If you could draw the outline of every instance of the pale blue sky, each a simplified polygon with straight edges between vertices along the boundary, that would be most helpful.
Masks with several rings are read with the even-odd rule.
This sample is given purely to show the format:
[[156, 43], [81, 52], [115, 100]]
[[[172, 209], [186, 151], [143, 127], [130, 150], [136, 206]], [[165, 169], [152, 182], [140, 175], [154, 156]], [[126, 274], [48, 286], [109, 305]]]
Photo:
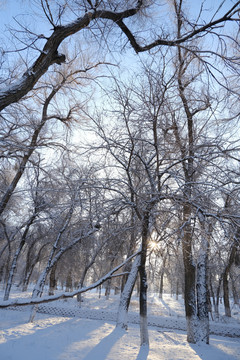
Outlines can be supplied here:
[[[15, 23], [13, 17], [16, 16], [19, 20], [25, 18], [27, 14], [32, 14], [38, 0], [0, 0], [0, 28], [1, 32], [4, 31], [5, 25], [10, 25], [14, 26]], [[215, 9], [223, 1], [219, 0], [204, 0], [204, 8], [211, 10]], [[190, 5], [188, 7], [191, 12], [198, 12], [200, 7], [201, 1], [193, 0], [189, 0], [185, 2]], [[223, 11], [235, 3], [233, 0], [226, 0], [223, 6]], [[41, 25], [39, 23], [35, 22], [35, 26]], [[207, 16], [207, 13], [204, 14]]]
[[5, 25], [14, 24], [14, 20], [13, 17], [17, 15], [26, 13], [27, 11], [27, 2], [25, 2], [21, 0], [0, 0], [0, 22], [1, 30], [4, 29]]
[[[21, 23], [25, 24], [31, 28], [31, 30], [39, 34], [44, 33], [44, 35], [49, 36], [51, 32], [51, 26], [44, 17], [40, 17], [41, 12], [36, 16], [36, 3], [40, 4], [40, 0], [0, 0], [0, 46], [5, 50], [14, 50], [14, 48], [11, 37], [7, 30], [7, 26], [11, 26], [13, 28], [20, 28], [14, 20], [14, 15]], [[205, 0], [204, 5], [205, 9], [212, 10], [204, 14], [208, 17], [212, 14], [214, 9], [223, 1], [220, 0]], [[188, 6], [187, 11], [194, 13], [198, 12], [200, 7], [201, 1], [193, 0], [189, 0], [185, 2]], [[136, 56], [133, 50], [129, 52], [125, 60], [129, 60], [129, 64], [133, 63]], [[232, 0], [226, 0], [221, 12], [233, 5], [234, 1]], [[164, 17], [159, 17], [159, 21], [163, 21], [167, 18], [163, 16]], [[17, 47], [21, 48], [23, 44], [18, 44]], [[157, 22], [156, 32], [159, 25]], [[166, 19], [166, 23], [170, 21]], [[227, 26], [231, 27], [231, 23]], [[165, 2], [164, 0], [161, 1]]]

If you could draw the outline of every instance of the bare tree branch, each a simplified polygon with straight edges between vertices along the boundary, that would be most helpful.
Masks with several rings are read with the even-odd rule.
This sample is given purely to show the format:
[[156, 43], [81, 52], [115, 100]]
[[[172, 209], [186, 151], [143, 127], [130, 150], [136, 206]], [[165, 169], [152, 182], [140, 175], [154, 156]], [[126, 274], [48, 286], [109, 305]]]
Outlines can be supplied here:
[[87, 12], [81, 17], [67, 25], [63, 26], [55, 26], [52, 34], [48, 39], [39, 56], [32, 66], [23, 74], [23, 77], [14, 84], [8, 88], [0, 91], [0, 111], [12, 103], [16, 102], [19, 100], [31, 90], [42, 75], [46, 73], [49, 67], [53, 64], [61, 64], [65, 62], [65, 54], [58, 54], [58, 47], [65, 39], [87, 27], [93, 20], [100, 19], [105, 19], [110, 20], [118, 25], [122, 31], [127, 37], [131, 45], [136, 52], [137, 53], [147, 51], [158, 46], [174, 46], [182, 44], [195, 37], [201, 34], [206, 34], [219, 25], [227, 21], [236, 21], [233, 16], [240, 11], [240, 1], [237, 1], [235, 5], [220, 18], [198, 27], [196, 26], [193, 31], [171, 40], [160, 38], [149, 44], [143, 46], [139, 45], [134, 35], [122, 20], [136, 15], [143, 6], [143, 0], [139, 0], [136, 5], [136, 7], [120, 12], [115, 12], [107, 10], [95, 10]]
[[[86, 292], [95, 288], [99, 286], [112, 277], [114, 273], [122, 267], [129, 261], [141, 252], [139, 251], [138, 251], [128, 258], [123, 262], [110, 271], [105, 275], [97, 281], [91, 285], [87, 287], [84, 287], [75, 291], [71, 292], [64, 293], [52, 296], [43, 297], [41, 298], [25, 299], [13, 300], [2, 302], [0, 304], [0, 308], [6, 308], [12, 306], [18, 306], [35, 305], [43, 303], [46, 303], [66, 298], [71, 298], [79, 294]], [[121, 276], [126, 272], [119, 274], [119, 276]]]

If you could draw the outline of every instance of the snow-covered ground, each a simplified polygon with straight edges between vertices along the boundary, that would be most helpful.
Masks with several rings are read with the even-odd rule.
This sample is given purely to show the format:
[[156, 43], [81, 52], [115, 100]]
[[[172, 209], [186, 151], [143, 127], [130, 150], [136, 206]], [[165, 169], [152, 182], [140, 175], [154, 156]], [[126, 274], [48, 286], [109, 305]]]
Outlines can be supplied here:
[[[0, 360], [7, 360], [39, 360], [60, 360], [64, 359], [93, 360], [178, 360], [240, 360], [240, 337], [237, 337], [240, 332], [240, 309], [235, 306], [232, 310], [233, 318], [228, 320], [223, 316], [216, 322], [211, 322], [212, 333], [216, 333], [216, 328], [221, 332], [232, 335], [231, 337], [211, 335], [210, 340], [210, 345], [191, 345], [187, 343], [185, 330], [178, 330], [185, 327], [183, 301], [181, 297], [178, 301], [168, 295], [164, 295], [162, 300], [153, 294], [149, 294], [148, 301], [150, 348], [140, 348], [138, 317], [138, 304], [137, 297], [133, 297], [130, 308], [130, 321], [128, 331], [115, 329], [115, 319], [119, 297], [112, 295], [108, 301], [103, 295], [99, 300], [97, 293], [94, 291], [85, 295], [80, 309], [75, 299], [42, 305], [39, 310], [46, 312], [37, 314], [34, 323], [28, 323], [30, 308], [22, 307], [21, 311], [5, 310], [0, 310]], [[23, 297], [23, 294], [15, 290], [10, 297]], [[222, 305], [220, 309], [223, 314]]]

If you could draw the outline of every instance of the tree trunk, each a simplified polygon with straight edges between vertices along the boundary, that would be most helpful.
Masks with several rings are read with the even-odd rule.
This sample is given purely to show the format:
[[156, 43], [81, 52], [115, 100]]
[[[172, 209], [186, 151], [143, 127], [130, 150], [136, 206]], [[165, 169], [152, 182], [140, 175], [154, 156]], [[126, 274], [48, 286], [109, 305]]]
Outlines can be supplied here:
[[66, 291], [67, 291], [71, 292], [73, 289], [72, 278], [72, 274], [71, 269], [68, 273], [66, 280]]
[[4, 301], [7, 301], [9, 298], [10, 293], [14, 275], [16, 268], [18, 259], [21, 252], [25, 244], [27, 235], [29, 230], [35, 219], [37, 215], [37, 211], [36, 208], [33, 214], [30, 218], [23, 233], [21, 240], [13, 258], [9, 274], [7, 284], [5, 291], [4, 297]]
[[196, 343], [198, 339], [197, 336], [197, 322], [196, 305], [195, 274], [195, 268], [194, 261], [192, 255], [192, 230], [191, 226], [189, 222], [191, 211], [190, 205], [184, 205], [184, 232], [182, 242], [182, 247], [184, 267], [184, 278], [185, 282], [184, 289], [184, 294], [185, 308], [187, 327], [187, 341], [190, 343]]
[[225, 315], [228, 317], [231, 317], [231, 311], [229, 297], [229, 284], [228, 279], [230, 270], [235, 260], [235, 258], [239, 244], [240, 233], [240, 229], [238, 228], [237, 227], [236, 233], [234, 237], [233, 242], [230, 253], [229, 257], [228, 262], [223, 273], [223, 295], [225, 311]]
[[177, 279], [176, 284], [176, 300], [180, 299], [179, 298], [179, 279]]
[[55, 264], [52, 268], [50, 273], [49, 282], [49, 296], [54, 295], [54, 291], [56, 288], [57, 283], [56, 279], [56, 275], [57, 263], [55, 263]]
[[145, 211], [147, 212], [144, 215], [142, 233], [142, 246], [140, 264], [139, 268], [140, 282], [140, 294], [139, 298], [140, 306], [140, 328], [141, 346], [144, 345], [149, 345], [148, 329], [147, 324], [147, 286], [148, 288], [147, 281], [147, 275], [145, 266], [146, 262], [147, 246], [148, 235], [149, 219], [149, 211]]
[[214, 310], [216, 318], [219, 318], [219, 307], [220, 295], [221, 287], [222, 279], [223, 275], [221, 273], [220, 279], [219, 277], [218, 285], [216, 293], [216, 300]]
[[[128, 250], [127, 257], [131, 256], [132, 253], [134, 253], [134, 251], [136, 244], [135, 224], [136, 222], [135, 215], [136, 217], [135, 212], [133, 208], [131, 211], [131, 230], [129, 246]], [[128, 274], [126, 274], [122, 276], [121, 287], [121, 292], [123, 292], [128, 278]], [[130, 272], [132, 268], [133, 265], [132, 262], [128, 262], [123, 269], [123, 272]], [[131, 201], [134, 202], [134, 197], [131, 197]]]
[[107, 300], [109, 300], [109, 298], [111, 290], [111, 279], [108, 279], [106, 283], [105, 292], [106, 301]]
[[4, 271], [5, 265], [4, 262], [0, 268], [0, 284], [2, 282], [4, 275]]
[[234, 304], [238, 305], [240, 304], [239, 301], [239, 297], [237, 289], [236, 290], [234, 279], [231, 272], [229, 273], [230, 275], [232, 290], [232, 291], [234, 302]]
[[216, 302], [215, 297], [215, 295], [213, 289], [212, 282], [212, 278], [210, 275], [209, 281], [209, 285], [210, 291], [209, 295], [210, 297], [210, 302], [212, 297], [213, 308], [215, 309]]
[[22, 282], [22, 292], [27, 291], [27, 289], [31, 274], [32, 274], [33, 268], [31, 261], [32, 255], [31, 253], [34, 247], [34, 241], [33, 243], [29, 245], [26, 258], [26, 262], [23, 279]]
[[123, 290], [121, 294], [117, 317], [117, 322], [116, 326], [125, 329], [127, 329], [127, 320], [128, 310], [132, 293], [134, 286], [136, 282], [138, 272], [140, 263], [140, 260], [141, 256], [137, 255], [133, 264], [131, 270], [129, 274]]
[[99, 295], [98, 296], [100, 300], [101, 296], [102, 287], [101, 284], [98, 288], [99, 291], [98, 292]]
[[198, 338], [197, 341], [202, 341], [209, 345], [209, 316], [208, 311], [209, 307], [208, 298], [207, 279], [208, 263], [208, 245], [207, 240], [203, 240], [201, 245], [203, 245], [200, 250], [200, 254], [197, 266], [197, 282], [196, 286], [197, 290], [197, 307], [198, 325], [198, 329], [197, 333]]
[[162, 299], [163, 291], [163, 282], [164, 274], [164, 270], [162, 269], [160, 277], [160, 281], [159, 292], [159, 298]]
[[24, 278], [22, 286], [22, 292], [26, 292], [28, 288], [29, 283], [34, 267], [35, 266], [31, 266], [28, 272]]
[[29, 251], [28, 253], [27, 260], [29, 258], [27, 261], [24, 278], [23, 282], [23, 286], [22, 291], [27, 291], [27, 289], [32, 273], [34, 268], [39, 261], [41, 256], [41, 253], [46, 246], [48, 246], [48, 243], [45, 244], [44, 243], [38, 251], [37, 250], [37, 255], [30, 261], [30, 260]]
[[167, 256], [166, 254], [163, 258], [163, 262], [160, 275], [160, 279], [159, 294], [159, 298], [162, 299], [163, 293], [163, 284], [164, 276], [165, 268], [167, 257]]
[[223, 296], [225, 312], [225, 316], [230, 317], [231, 317], [231, 311], [229, 297], [229, 290], [228, 275], [228, 271], [224, 271], [223, 276]]
[[[79, 281], [78, 288], [82, 288], [84, 283], [85, 278], [88, 271], [95, 262], [96, 258], [103, 246], [103, 244], [101, 244], [95, 252], [91, 259], [89, 259], [89, 261], [87, 265], [85, 267], [81, 276], [80, 283]], [[80, 307], [81, 305], [82, 299], [82, 295], [81, 293], [77, 295], [77, 300], [79, 304]]]

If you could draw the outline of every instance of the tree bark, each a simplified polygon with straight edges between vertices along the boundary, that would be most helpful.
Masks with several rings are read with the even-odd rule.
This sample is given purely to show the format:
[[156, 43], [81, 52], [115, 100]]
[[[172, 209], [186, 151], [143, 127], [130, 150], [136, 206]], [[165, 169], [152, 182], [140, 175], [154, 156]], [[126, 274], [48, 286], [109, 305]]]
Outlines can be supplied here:
[[230, 275], [232, 290], [233, 297], [234, 301], [234, 304], [239, 305], [240, 305], [239, 301], [239, 297], [238, 292], [236, 288], [233, 276], [230, 270], [229, 276]]
[[7, 301], [9, 298], [10, 293], [12, 285], [13, 279], [17, 264], [18, 259], [21, 252], [26, 242], [26, 238], [29, 230], [35, 219], [37, 215], [37, 213], [36, 208], [34, 212], [34, 213], [29, 220], [27, 224], [25, 229], [18, 247], [13, 258], [10, 269], [8, 278], [7, 285], [5, 291], [4, 297], [4, 301]]
[[160, 279], [159, 294], [159, 298], [162, 299], [163, 295], [163, 284], [164, 276], [165, 268], [167, 257], [167, 255], [164, 255], [163, 260], [163, 262], [160, 275]]
[[206, 239], [203, 239], [197, 266], [197, 286], [196, 284], [197, 292], [197, 314], [199, 322], [198, 327], [198, 341], [202, 341], [209, 345], [209, 316], [208, 312], [209, 308], [208, 295], [207, 283], [208, 275], [207, 273], [208, 269], [208, 243]]
[[236, 233], [233, 239], [233, 242], [230, 253], [229, 258], [223, 273], [223, 297], [225, 310], [225, 314], [227, 317], [231, 317], [231, 311], [229, 297], [229, 283], [228, 279], [231, 267], [234, 263], [236, 254], [240, 244], [239, 238], [240, 240], [240, 229], [238, 228], [237, 227]]
[[140, 309], [140, 328], [141, 346], [144, 345], [149, 345], [148, 327], [147, 318], [147, 286], [148, 288], [147, 281], [147, 275], [145, 266], [146, 264], [147, 246], [149, 226], [149, 218], [150, 214], [148, 210], [146, 210], [143, 218], [142, 231], [142, 244], [140, 264], [139, 268], [140, 282], [140, 293], [139, 297]]
[[127, 320], [128, 310], [130, 302], [133, 289], [136, 282], [138, 272], [140, 263], [140, 255], [137, 255], [132, 265], [132, 266], [131, 270], [129, 274], [123, 290], [121, 294], [118, 311], [117, 318], [117, 322], [116, 326], [127, 330]]
[[57, 283], [56, 276], [57, 262], [52, 268], [50, 273], [49, 280], [49, 296], [54, 295], [54, 290], [56, 289]]
[[133, 16], [139, 12], [145, 2], [138, 0], [135, 8], [131, 8], [121, 12], [115, 12], [102, 9], [86, 12], [83, 16], [78, 18], [74, 21], [64, 26], [54, 26], [54, 30], [51, 36], [48, 37], [43, 49], [39, 49], [40, 55], [34, 63], [23, 75], [21, 79], [20, 79], [8, 88], [0, 92], [0, 112], [9, 105], [18, 101], [34, 88], [34, 86], [37, 82], [47, 71], [51, 65], [56, 64], [60, 65], [65, 62], [65, 55], [58, 53], [58, 49], [62, 42], [70, 36], [88, 27], [91, 22], [97, 19], [105, 19], [110, 20], [116, 24], [126, 36], [136, 53], [147, 51], [159, 46], [173, 47], [185, 43], [189, 40], [199, 36], [201, 34], [203, 35], [210, 31], [219, 25], [227, 21], [231, 21], [239, 11], [239, 1], [220, 18], [209, 22], [203, 25], [196, 26], [193, 31], [189, 32], [183, 36], [178, 36], [177, 38], [169, 39], [159, 38], [149, 44], [143, 46], [139, 45], [133, 34], [122, 20]]
[[225, 316], [230, 317], [231, 317], [231, 310], [229, 296], [229, 288], [228, 275], [228, 271], [224, 271], [223, 276], [223, 298], [224, 302]]
[[0, 112], [9, 105], [18, 101], [30, 91], [41, 77], [45, 74], [50, 66], [57, 63], [59, 65], [65, 62], [65, 55], [58, 53], [58, 49], [61, 43], [70, 36], [86, 28], [90, 23], [92, 21], [96, 19], [106, 19], [111, 20], [118, 25], [125, 18], [135, 15], [140, 9], [142, 5], [142, 1], [140, 0], [135, 8], [128, 9], [119, 13], [105, 10], [104, 9], [87, 12], [81, 17], [78, 18], [74, 21], [64, 26], [56, 26], [51, 36], [47, 40], [37, 59], [34, 63], [23, 75], [21, 79], [20, 79], [4, 91], [0, 91]]
[[47, 119], [47, 115], [48, 107], [51, 101], [56, 94], [62, 86], [64, 82], [63, 80], [62, 84], [53, 89], [49, 95], [45, 100], [43, 107], [42, 113], [42, 117], [41, 121], [34, 131], [32, 135], [31, 140], [23, 156], [19, 166], [13, 179], [11, 183], [8, 187], [0, 202], [0, 216], [3, 213], [10, 199], [20, 180], [26, 168], [28, 162], [35, 150], [37, 145], [38, 139], [42, 129], [46, 123]]

